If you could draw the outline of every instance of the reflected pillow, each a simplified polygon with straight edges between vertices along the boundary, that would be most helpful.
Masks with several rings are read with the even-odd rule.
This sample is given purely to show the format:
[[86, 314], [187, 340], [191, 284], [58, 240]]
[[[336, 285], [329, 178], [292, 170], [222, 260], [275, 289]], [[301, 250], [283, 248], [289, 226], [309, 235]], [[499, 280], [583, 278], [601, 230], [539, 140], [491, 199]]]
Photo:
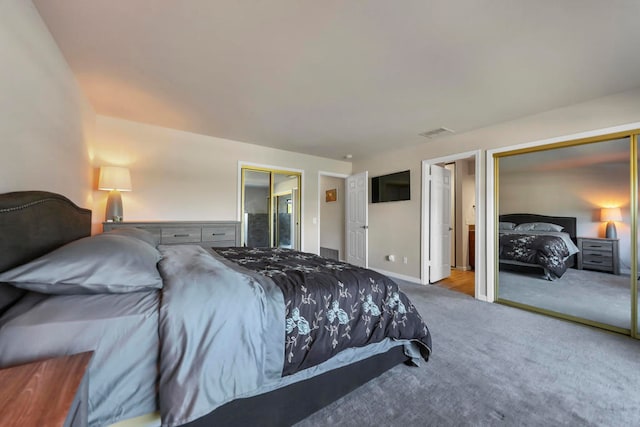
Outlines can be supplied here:
[[139, 239], [116, 233], [105, 233], [71, 242], [37, 259], [0, 274], [0, 282], [6, 282], [23, 289], [49, 294], [77, 294], [122, 293], [162, 288], [162, 281], [156, 266], [161, 257], [157, 249]]
[[501, 222], [503, 221], [499, 222], [499, 230], [513, 230], [516, 224], [511, 222]]
[[158, 246], [159, 242], [158, 238], [148, 231], [143, 229], [132, 227], [120, 227], [104, 233], [102, 234], [114, 234], [123, 235], [131, 237], [136, 238], [147, 243], [155, 248]]
[[562, 226], [556, 224], [541, 222], [535, 222], [533, 223], [525, 223], [517, 225], [515, 228], [516, 231], [551, 231], [558, 232], [563, 230]]

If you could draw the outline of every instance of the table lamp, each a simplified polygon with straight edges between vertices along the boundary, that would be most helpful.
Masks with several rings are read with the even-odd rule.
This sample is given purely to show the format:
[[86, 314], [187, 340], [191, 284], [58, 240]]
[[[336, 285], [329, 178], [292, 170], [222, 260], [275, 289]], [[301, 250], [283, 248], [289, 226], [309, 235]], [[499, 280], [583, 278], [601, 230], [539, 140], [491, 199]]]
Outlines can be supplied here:
[[601, 208], [601, 221], [607, 221], [605, 238], [617, 238], [617, 233], [614, 221], [621, 221], [622, 219], [621, 212], [620, 208]]
[[123, 213], [122, 200], [120, 191], [132, 191], [130, 172], [128, 168], [111, 166], [102, 166], [100, 170], [98, 189], [110, 191], [107, 201], [106, 207], [105, 220], [108, 221], [119, 222], [123, 220]]

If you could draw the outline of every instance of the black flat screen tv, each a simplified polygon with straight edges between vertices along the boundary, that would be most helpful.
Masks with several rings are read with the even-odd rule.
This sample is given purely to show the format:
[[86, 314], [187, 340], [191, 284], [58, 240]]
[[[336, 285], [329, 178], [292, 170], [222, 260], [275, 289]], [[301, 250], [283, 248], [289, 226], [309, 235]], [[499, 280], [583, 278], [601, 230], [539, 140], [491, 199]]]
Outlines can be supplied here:
[[410, 200], [410, 170], [399, 172], [381, 176], [372, 177], [372, 203]]

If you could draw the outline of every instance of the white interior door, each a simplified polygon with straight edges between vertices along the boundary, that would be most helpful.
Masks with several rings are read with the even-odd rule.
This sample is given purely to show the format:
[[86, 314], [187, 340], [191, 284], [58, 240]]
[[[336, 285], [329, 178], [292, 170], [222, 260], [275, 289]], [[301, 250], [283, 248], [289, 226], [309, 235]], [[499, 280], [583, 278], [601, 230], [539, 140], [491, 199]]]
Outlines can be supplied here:
[[451, 264], [450, 260], [451, 244], [451, 240], [450, 235], [452, 230], [451, 223], [451, 172], [445, 168], [435, 165], [430, 165], [430, 203], [429, 210], [430, 214], [429, 251], [429, 282], [433, 283], [450, 276]]
[[347, 177], [346, 182], [346, 244], [347, 262], [359, 266], [364, 267], [368, 267], [368, 207], [367, 203], [368, 195], [368, 172], [365, 172]]

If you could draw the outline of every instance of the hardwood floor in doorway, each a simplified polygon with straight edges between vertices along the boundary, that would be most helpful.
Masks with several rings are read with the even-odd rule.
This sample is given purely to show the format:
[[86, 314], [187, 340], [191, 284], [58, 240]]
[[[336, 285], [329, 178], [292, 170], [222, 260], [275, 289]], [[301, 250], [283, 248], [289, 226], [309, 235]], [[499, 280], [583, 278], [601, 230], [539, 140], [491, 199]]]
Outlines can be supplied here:
[[450, 276], [433, 284], [433, 285], [445, 288], [475, 297], [475, 273], [473, 270], [467, 271], [452, 269]]

